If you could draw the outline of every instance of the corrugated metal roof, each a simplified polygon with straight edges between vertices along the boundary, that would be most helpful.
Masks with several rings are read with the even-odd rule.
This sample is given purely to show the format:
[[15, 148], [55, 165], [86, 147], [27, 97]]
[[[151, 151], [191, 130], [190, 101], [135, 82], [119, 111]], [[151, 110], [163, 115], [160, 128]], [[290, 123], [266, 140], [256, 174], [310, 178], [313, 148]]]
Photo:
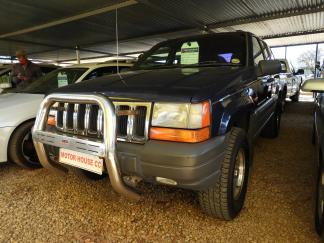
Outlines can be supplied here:
[[[260, 36], [269, 37], [294, 33], [302, 33], [306, 31], [324, 31], [324, 0], [223, 0], [138, 0], [137, 4], [122, 8], [118, 10], [120, 52], [132, 52], [146, 50], [159, 41], [183, 35], [199, 33], [206, 26], [212, 26], [216, 32], [239, 30], [244, 30], [252, 32]], [[74, 57], [74, 46], [79, 45], [84, 49], [107, 53], [115, 53], [115, 11], [105, 13], [64, 24], [15, 36], [10, 39], [18, 42], [11, 42], [0, 40], [0, 55], [12, 55], [17, 45], [25, 47], [32, 57], [53, 58], [57, 60], [64, 60]], [[0, 22], [0, 35], [73, 15], [105, 6], [122, 2], [127, 0], [49, 0], [45, 1], [41, 0], [0, 0], [0, 15], [3, 21]], [[281, 39], [282, 43], [308, 43], [312, 40], [324, 41], [323, 35], [319, 34], [314, 37], [301, 36]], [[82, 55], [91, 57], [100, 53], [83, 52]], [[280, 39], [270, 39], [268, 43], [279, 43]]]
[[307, 44], [324, 42], [324, 33], [321, 33], [317, 34], [313, 34], [297, 36], [287, 37], [280, 38], [268, 39], [265, 40], [268, 44], [269, 45], [273, 47], [280, 46], [296, 45], [303, 44]]
[[324, 12], [315, 13], [304, 15], [285, 18], [269, 20], [260, 22], [246, 24], [240, 25], [235, 25], [228, 28], [220, 28], [214, 30], [216, 31], [225, 31], [229, 29], [236, 30], [241, 30], [253, 32], [255, 34], [261, 36], [268, 36], [289, 33], [321, 29], [324, 27]]

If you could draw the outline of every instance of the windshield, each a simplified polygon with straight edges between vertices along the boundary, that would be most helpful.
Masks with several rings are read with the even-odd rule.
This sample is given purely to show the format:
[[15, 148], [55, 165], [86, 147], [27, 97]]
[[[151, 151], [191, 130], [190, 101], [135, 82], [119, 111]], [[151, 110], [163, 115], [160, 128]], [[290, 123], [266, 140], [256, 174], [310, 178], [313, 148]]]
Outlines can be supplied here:
[[153, 48], [145, 54], [140, 59], [136, 66], [138, 68], [151, 69], [149, 68], [178, 67], [212, 65], [245, 65], [246, 59], [246, 52], [245, 35], [231, 34], [219, 34], [210, 36], [211, 35], [202, 36], [185, 40], [177, 40], [166, 42]]
[[15, 92], [34, 93], [44, 94], [47, 92], [60, 87], [75, 83], [88, 69], [89, 68], [61, 68], [63, 69], [58, 69], [53, 71], [31, 83], [29, 86], [22, 89], [16, 89]]

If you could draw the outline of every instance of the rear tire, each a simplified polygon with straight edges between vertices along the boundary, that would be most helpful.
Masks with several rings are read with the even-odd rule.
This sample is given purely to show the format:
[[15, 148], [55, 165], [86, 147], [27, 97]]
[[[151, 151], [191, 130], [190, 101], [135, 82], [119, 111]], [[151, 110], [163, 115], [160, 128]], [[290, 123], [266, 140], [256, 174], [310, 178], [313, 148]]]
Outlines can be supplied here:
[[280, 129], [281, 119], [281, 113], [277, 108], [275, 112], [272, 116], [263, 129], [261, 133], [261, 136], [267, 138], [274, 138], [278, 137]]
[[206, 190], [198, 192], [199, 203], [203, 211], [210, 216], [225, 220], [232, 220], [239, 214], [243, 206], [247, 189], [249, 169], [248, 152], [248, 145], [246, 139], [246, 135], [243, 129], [234, 127], [230, 132], [230, 136], [226, 147], [224, 159], [222, 163], [220, 175], [214, 186], [211, 187]]
[[8, 146], [8, 156], [11, 161], [22, 167], [27, 168], [40, 168], [41, 166], [36, 153], [32, 139], [31, 130], [34, 124], [34, 121], [30, 121], [23, 124], [16, 129], [10, 139]]

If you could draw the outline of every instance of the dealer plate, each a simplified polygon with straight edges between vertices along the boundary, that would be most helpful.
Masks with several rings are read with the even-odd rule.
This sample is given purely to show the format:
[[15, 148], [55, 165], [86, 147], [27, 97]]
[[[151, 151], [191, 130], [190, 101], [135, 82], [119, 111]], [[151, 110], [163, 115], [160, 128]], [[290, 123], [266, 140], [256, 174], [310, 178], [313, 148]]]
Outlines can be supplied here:
[[83, 169], [101, 175], [103, 171], [103, 159], [97, 156], [87, 154], [74, 151], [62, 148], [60, 148], [59, 155], [59, 162]]

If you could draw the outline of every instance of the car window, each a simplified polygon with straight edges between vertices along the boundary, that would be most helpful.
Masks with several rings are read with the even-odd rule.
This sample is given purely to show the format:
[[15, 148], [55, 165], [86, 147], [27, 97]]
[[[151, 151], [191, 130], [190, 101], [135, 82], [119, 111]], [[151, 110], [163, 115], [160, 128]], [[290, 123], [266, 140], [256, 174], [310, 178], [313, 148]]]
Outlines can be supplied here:
[[[115, 66], [111, 66], [109, 67], [103, 67], [97, 68], [91, 71], [84, 79], [85, 80], [89, 80], [93, 79], [107, 75], [109, 75], [117, 73], [117, 67]], [[129, 69], [129, 67], [119, 67], [119, 70], [120, 72], [125, 71]]]
[[45, 66], [40, 66], [40, 68], [43, 74], [44, 75], [56, 69], [58, 68], [56, 67], [51, 67], [47, 66], [49, 67]]
[[130, 66], [120, 66], [119, 69], [120, 74], [121, 73], [126, 72], [132, 69], [131, 68]]
[[38, 93], [42, 94], [57, 88], [65, 86], [71, 84], [75, 83], [88, 69], [89, 68], [62, 68], [53, 71], [38, 79], [32, 83], [27, 87], [22, 89], [17, 89], [16, 92], [34, 93]]
[[253, 37], [252, 36], [253, 52], [254, 64], [257, 65], [258, 65], [259, 61], [264, 60], [264, 58], [263, 54], [262, 49], [257, 38]]
[[245, 65], [246, 57], [246, 40], [245, 35], [241, 35], [235, 34], [231, 35], [225, 34], [218, 34], [213, 36], [205, 36], [193, 37], [186, 39], [169, 41], [164, 43], [159, 46], [154, 47], [140, 58], [135, 67], [136, 68], [153, 68], [179, 66], [183, 67], [195, 65], [195, 66], [208, 65]]
[[271, 56], [271, 52], [270, 52], [268, 47], [266, 43], [263, 41], [261, 41], [262, 48], [264, 53], [265, 59], [268, 60], [272, 59]]
[[171, 47], [169, 46], [162, 46], [156, 50], [144, 60], [142, 61], [141, 65], [144, 66], [162, 66], [167, 64], [168, 57], [171, 55]]

